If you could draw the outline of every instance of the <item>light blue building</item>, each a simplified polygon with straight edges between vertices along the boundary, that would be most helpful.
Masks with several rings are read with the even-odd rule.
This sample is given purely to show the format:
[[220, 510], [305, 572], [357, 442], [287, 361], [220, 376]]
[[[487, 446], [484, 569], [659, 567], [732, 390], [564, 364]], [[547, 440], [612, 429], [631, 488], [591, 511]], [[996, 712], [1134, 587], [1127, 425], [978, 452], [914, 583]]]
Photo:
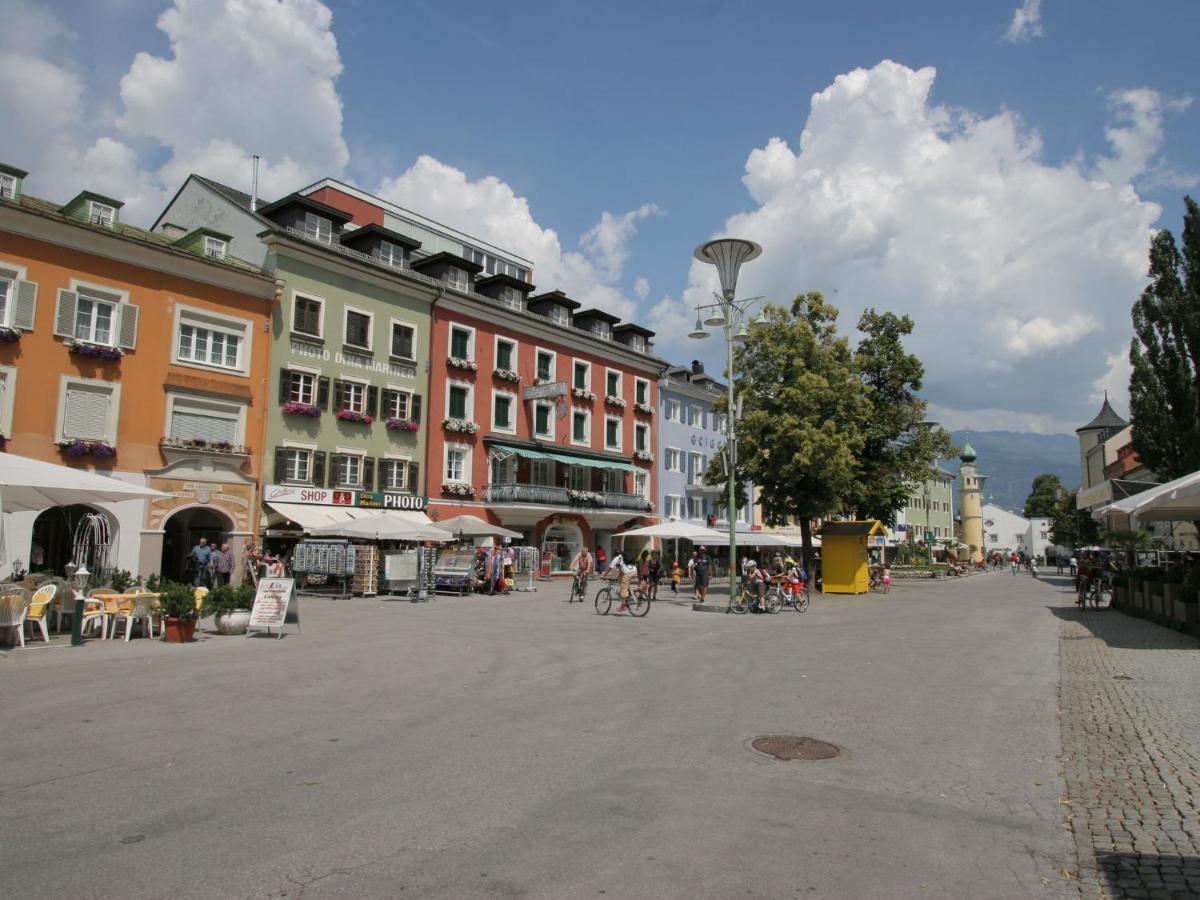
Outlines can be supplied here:
[[[714, 402], [725, 395], [726, 387], [706, 373], [701, 362], [693, 361], [690, 367], [671, 367], [659, 381], [660, 400], [658, 472], [658, 510], [663, 520], [680, 520], [725, 531], [728, 527], [724, 508], [717, 503], [724, 498], [724, 487], [720, 485], [704, 486], [703, 476], [711, 460], [719, 455], [725, 442], [725, 418], [713, 411]], [[736, 532], [749, 532], [753, 520], [750, 504], [737, 511]], [[753, 485], [746, 484], [746, 496], [751, 503], [754, 496]]]

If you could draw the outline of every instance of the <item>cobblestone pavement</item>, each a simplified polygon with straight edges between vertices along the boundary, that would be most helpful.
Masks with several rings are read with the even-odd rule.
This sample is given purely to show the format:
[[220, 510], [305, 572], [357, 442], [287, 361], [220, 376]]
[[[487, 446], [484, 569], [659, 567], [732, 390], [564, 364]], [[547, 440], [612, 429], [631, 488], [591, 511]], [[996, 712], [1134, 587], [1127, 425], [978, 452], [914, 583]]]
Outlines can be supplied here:
[[1200, 641], [1113, 610], [1077, 611], [1068, 592], [1063, 594], [1060, 630], [1060, 675], [1059, 700], [1065, 777], [1078, 862], [1078, 884], [1083, 898], [1190, 898], [1200, 896]]

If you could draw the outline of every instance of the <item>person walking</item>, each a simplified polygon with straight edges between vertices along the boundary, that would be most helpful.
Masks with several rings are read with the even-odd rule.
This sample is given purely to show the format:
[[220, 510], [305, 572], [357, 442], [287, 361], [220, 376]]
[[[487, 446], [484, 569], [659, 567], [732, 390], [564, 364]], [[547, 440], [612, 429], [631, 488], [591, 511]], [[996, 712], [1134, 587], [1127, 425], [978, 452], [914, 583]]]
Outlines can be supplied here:
[[662, 561], [659, 551], [651, 551], [648, 574], [649, 596], [650, 600], [657, 600], [657, 589], [662, 573]]
[[683, 576], [683, 570], [678, 560], [674, 560], [671, 569], [671, 586], [673, 595], [678, 597], [679, 585]]
[[221, 587], [229, 584], [236, 565], [235, 557], [228, 543], [223, 543], [218, 550], [213, 551], [210, 558], [210, 564], [212, 571], [212, 582], [214, 587]]
[[213, 552], [205, 537], [200, 537], [197, 543], [190, 552], [190, 560], [195, 570], [192, 584], [197, 587], [203, 586], [207, 588], [210, 578], [209, 566]]
[[702, 544], [697, 550], [692, 566], [693, 570], [693, 583], [696, 596], [701, 603], [705, 601], [710, 581], [711, 561], [707, 554], [707, 548]]
[[883, 569], [882, 577], [883, 593], [886, 594], [890, 593], [891, 575], [890, 566], [885, 565]]

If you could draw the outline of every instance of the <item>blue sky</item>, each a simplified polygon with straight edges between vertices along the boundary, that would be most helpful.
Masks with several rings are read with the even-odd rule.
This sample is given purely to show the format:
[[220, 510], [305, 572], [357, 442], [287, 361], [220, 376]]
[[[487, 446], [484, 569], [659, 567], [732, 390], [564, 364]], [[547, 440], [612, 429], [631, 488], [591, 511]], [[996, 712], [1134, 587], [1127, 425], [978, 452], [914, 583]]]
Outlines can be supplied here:
[[[0, 156], [35, 171], [29, 189], [63, 199], [85, 186], [123, 192], [134, 215], [149, 220], [188, 170], [246, 182], [245, 154], [264, 154], [266, 185], [280, 191], [331, 173], [536, 259], [539, 288], [560, 288], [660, 329], [659, 349], [678, 360], [694, 352], [677, 334], [709, 284], [690, 256], [695, 244], [731, 229], [761, 241], [765, 254], [744, 273], [745, 287], [781, 303], [808, 289], [836, 290], [846, 330], [866, 304], [911, 312], [919, 323], [913, 344], [927, 362], [933, 412], [953, 426], [1074, 430], [1107, 386], [1121, 402], [1130, 305], [1140, 287], [1149, 227], [1179, 228], [1183, 197], [1200, 171], [1200, 111], [1192, 103], [1200, 5], [1194, 2], [1022, 2], [664, 3], [378, 3], [365, 0], [183, 0], [160, 28], [167, 0], [91, 3], [0, 0], [4, 21], [21, 24], [0, 40], [0, 71], [23, 73], [8, 100], [17, 126]], [[1028, 22], [1022, 34], [1011, 32], [1019, 8]], [[807, 125], [813, 136], [803, 153], [797, 142]]]

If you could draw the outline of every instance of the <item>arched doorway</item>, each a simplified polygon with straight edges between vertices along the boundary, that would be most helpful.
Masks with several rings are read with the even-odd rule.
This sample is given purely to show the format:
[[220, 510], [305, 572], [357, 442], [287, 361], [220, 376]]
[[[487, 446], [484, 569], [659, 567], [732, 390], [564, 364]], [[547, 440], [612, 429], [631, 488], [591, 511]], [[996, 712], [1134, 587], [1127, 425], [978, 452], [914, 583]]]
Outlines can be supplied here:
[[190, 507], [176, 512], [164, 522], [163, 547], [159, 572], [163, 578], [175, 581], [190, 580], [187, 564], [190, 550], [203, 537], [207, 539], [209, 544], [219, 544], [226, 540], [234, 524], [227, 516], [209, 507]]
[[551, 555], [551, 573], [560, 573], [569, 571], [571, 561], [583, 545], [582, 531], [576, 523], [569, 521], [556, 521], [545, 529], [542, 544], [543, 552], [548, 551]]
[[[36, 517], [33, 525], [28, 568], [29, 572], [49, 572], [58, 576], [67, 576], [67, 564], [84, 562], [98, 577], [105, 564], [110, 567], [115, 563], [117, 528], [112, 518], [102, 511], [87, 505], [77, 504], [48, 508]], [[92, 558], [76, 561], [74, 543], [81, 524], [90, 517], [101, 517], [109, 539], [107, 548], [100, 548], [91, 540], [85, 548]]]

